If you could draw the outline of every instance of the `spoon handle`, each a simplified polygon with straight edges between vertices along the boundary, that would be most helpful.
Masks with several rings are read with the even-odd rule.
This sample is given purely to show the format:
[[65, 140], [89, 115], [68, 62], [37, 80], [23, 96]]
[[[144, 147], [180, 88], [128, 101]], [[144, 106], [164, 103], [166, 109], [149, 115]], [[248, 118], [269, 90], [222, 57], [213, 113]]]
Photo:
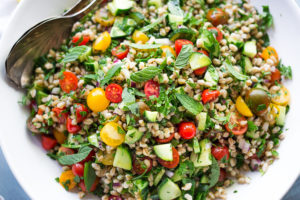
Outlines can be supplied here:
[[78, 12], [71, 15], [69, 16], [71, 17], [75, 19], [75, 20], [79, 20], [80, 19], [86, 15], [90, 12], [98, 5], [102, 2], [104, 1], [102, 0], [92, 0], [88, 5]]

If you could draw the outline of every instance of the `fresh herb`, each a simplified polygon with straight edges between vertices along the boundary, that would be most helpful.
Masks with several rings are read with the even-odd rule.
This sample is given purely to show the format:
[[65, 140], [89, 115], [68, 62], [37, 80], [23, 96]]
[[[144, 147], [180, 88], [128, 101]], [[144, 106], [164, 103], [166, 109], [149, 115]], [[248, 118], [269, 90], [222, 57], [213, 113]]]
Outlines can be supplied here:
[[177, 98], [184, 107], [190, 112], [195, 115], [199, 114], [203, 109], [203, 105], [199, 102], [195, 100], [191, 97], [186, 94], [182, 94], [176, 93], [176, 96]]
[[64, 63], [66, 63], [74, 61], [80, 58], [81, 58], [80, 60], [82, 61], [86, 59], [86, 55], [84, 54], [88, 54], [86, 53], [91, 52], [91, 47], [90, 47], [83, 45], [81, 46], [77, 46], [70, 49], [69, 48], [69, 52], [67, 53], [62, 61]]
[[73, 180], [75, 181], [73, 182], [79, 183], [80, 181], [80, 177], [77, 175], [76, 175]]
[[215, 115], [214, 118], [215, 119], [219, 121], [220, 122], [222, 122], [222, 124], [227, 124], [229, 122], [231, 115], [231, 113], [230, 113], [225, 116], [219, 116]]
[[254, 132], [258, 130], [258, 128], [254, 123], [253, 121], [249, 121], [247, 122], [248, 124], [248, 131], [250, 132]]
[[273, 22], [273, 18], [270, 12], [269, 7], [270, 6], [262, 6], [263, 10], [263, 13], [259, 16], [261, 16], [261, 24], [259, 26], [264, 33], [268, 28], [272, 26]]
[[200, 32], [200, 39], [203, 40], [204, 45], [205, 49], [209, 51], [211, 56], [214, 55], [212, 56], [218, 57], [220, 52], [220, 47], [219, 43], [214, 36], [213, 33], [208, 30], [204, 29], [201, 29]]
[[145, 44], [129, 43], [124, 43], [127, 45], [133, 48], [138, 49], [144, 50], [149, 49], [156, 49], [162, 46], [161, 44]]
[[86, 162], [84, 166], [84, 183], [87, 191], [90, 191], [91, 188], [94, 182], [95, 182], [96, 176], [95, 172], [92, 166], [92, 163], [90, 162]]
[[243, 166], [244, 162], [244, 156], [241, 154], [237, 154], [236, 159], [236, 166], [238, 169]]
[[24, 96], [21, 97], [23, 98], [19, 101], [17, 102], [20, 104], [24, 106], [26, 106], [28, 101], [28, 97], [24, 95]]
[[70, 155], [65, 155], [58, 158], [59, 163], [63, 165], [71, 165], [79, 162], [85, 159], [89, 154], [92, 150], [93, 149], [87, 146], [83, 146], [85, 147], [80, 148], [78, 152], [78, 153]]
[[183, 177], [187, 177], [189, 175], [191, 177], [195, 169], [193, 162], [189, 160], [187, 160], [185, 161], [180, 163], [179, 167], [176, 170], [173, 177], [172, 176], [172, 180], [177, 181], [178, 179], [182, 179]]
[[126, 133], [122, 128], [118, 126], [117, 129], [118, 129], [118, 133], [122, 134], [126, 134]]
[[220, 169], [218, 163], [214, 157], [212, 157], [211, 173], [210, 174], [209, 179], [210, 177], [209, 184], [209, 188], [211, 188], [218, 182], [220, 174]]
[[261, 104], [257, 106], [257, 111], [262, 111], [266, 109], [267, 108], [265, 104]]
[[242, 74], [236, 70], [233, 66], [231, 62], [227, 57], [224, 63], [227, 69], [233, 76], [239, 80], [247, 80], [248, 77], [246, 75]]
[[190, 57], [193, 51], [193, 46], [189, 44], [188, 45], [184, 45], [181, 50], [175, 62], [175, 67], [177, 68], [181, 68], [185, 67], [188, 63]]
[[158, 25], [159, 24], [165, 19], [166, 15], [163, 15], [163, 16], [157, 19], [157, 20], [150, 24], [146, 26], [145, 26], [138, 31], [145, 32], [146, 32], [152, 29]]
[[111, 67], [104, 77], [100, 84], [101, 88], [102, 87], [111, 80], [111, 78], [117, 75], [120, 71], [123, 64], [124, 63], [117, 63], [119, 64], [115, 64], [112, 68]]
[[143, 82], [151, 79], [157, 75], [161, 73], [161, 69], [157, 67], [151, 66], [149, 67], [147, 67], [139, 71], [132, 74], [131, 73], [130, 79], [135, 82]]
[[129, 88], [124, 88], [123, 92], [122, 93], [122, 99], [123, 99], [122, 103], [124, 106], [123, 110], [129, 110], [135, 115], [139, 115], [139, 107], [137, 103], [136, 104], [136, 100], [133, 90]]
[[281, 75], [282, 75], [287, 79], [292, 79], [292, 71], [291, 66], [287, 66], [283, 65], [281, 61], [280, 62], [277, 67], [278, 67], [278, 68], [281, 73]]

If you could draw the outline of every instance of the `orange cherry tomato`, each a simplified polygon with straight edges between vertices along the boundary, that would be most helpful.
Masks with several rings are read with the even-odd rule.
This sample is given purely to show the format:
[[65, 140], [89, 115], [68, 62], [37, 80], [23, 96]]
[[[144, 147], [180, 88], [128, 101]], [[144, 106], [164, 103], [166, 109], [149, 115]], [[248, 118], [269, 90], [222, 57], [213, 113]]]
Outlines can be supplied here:
[[218, 28], [214, 27], [210, 27], [206, 29], [210, 31], [211, 31], [215, 37], [218, 42], [220, 42], [223, 38], [223, 34], [222, 33]]
[[171, 141], [174, 137], [175, 136], [175, 132], [171, 134], [170, 137], [162, 139], [161, 139], [158, 137], [155, 138], [155, 141], [159, 143], [167, 143]]
[[78, 85], [78, 79], [75, 74], [71, 72], [66, 71], [62, 73], [64, 74], [63, 75], [62, 79], [59, 80], [60, 86], [63, 91], [67, 93], [71, 93], [69, 92], [74, 91], [77, 89]]
[[73, 43], [78, 46], [85, 45], [89, 42], [90, 38], [89, 36], [84, 36], [78, 37], [80, 36], [74, 36], [72, 40], [72, 44]]
[[117, 84], [111, 83], [113, 84], [109, 84], [106, 88], [105, 92], [106, 98], [110, 101], [114, 103], [118, 103], [122, 101], [122, 92], [123, 90], [121, 86]]
[[248, 129], [248, 125], [246, 122], [246, 125], [243, 125], [239, 124], [243, 121], [246, 121], [245, 117], [237, 113], [233, 113], [230, 118], [229, 122], [225, 125], [226, 130], [229, 132], [234, 134], [235, 135], [240, 135], [244, 134], [247, 130]]
[[179, 154], [177, 150], [173, 147], [172, 148], [173, 156], [173, 160], [171, 161], [165, 161], [159, 158], [158, 157], [158, 162], [163, 166], [170, 169], [173, 168], [177, 167], [177, 166], [179, 163]]
[[276, 48], [274, 48], [270, 46], [269, 46], [267, 47], [263, 50], [263, 51], [261, 55], [262, 58], [266, 61], [271, 58], [274, 62], [274, 63], [276, 67], [279, 63], [279, 58], [277, 53], [275, 49]]

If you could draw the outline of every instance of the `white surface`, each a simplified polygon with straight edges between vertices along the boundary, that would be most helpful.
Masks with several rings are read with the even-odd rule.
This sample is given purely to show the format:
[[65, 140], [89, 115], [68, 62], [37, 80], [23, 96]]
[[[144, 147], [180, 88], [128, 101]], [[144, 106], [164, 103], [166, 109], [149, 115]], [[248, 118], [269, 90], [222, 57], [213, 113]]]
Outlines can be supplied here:
[[[16, 103], [21, 99], [22, 94], [7, 85], [4, 79], [5, 74], [4, 67], [4, 62], [9, 50], [13, 44], [24, 31], [37, 22], [47, 17], [60, 13], [76, 0], [22, 0], [21, 4], [17, 9], [13, 17], [0, 42], [0, 61], [1, 67], [0, 90], [1, 98], [0, 111], [0, 136], [2, 144], [2, 148], [6, 158], [14, 174], [24, 189], [32, 199], [45, 200], [62, 199], [66, 200], [78, 198], [77, 194], [73, 194], [65, 191], [61, 186], [54, 181], [54, 178], [59, 176], [61, 168], [56, 162], [49, 159], [42, 148], [38, 139], [27, 132], [25, 126], [25, 121], [28, 115], [21, 106]], [[291, 108], [288, 116], [286, 138], [281, 144], [279, 149], [280, 159], [271, 166], [266, 174], [262, 176], [258, 173], [253, 173], [249, 174], [252, 180], [250, 185], [235, 185], [228, 190], [228, 199], [233, 200], [245, 200], [262, 199], [273, 200], [280, 199], [292, 184], [299, 174], [300, 164], [299, 149], [300, 134], [298, 134], [300, 106], [298, 102], [300, 102], [299, 85], [300, 87], [300, 62], [299, 58], [300, 46], [299, 38], [300, 32], [300, 17], [298, 8], [295, 2], [291, 0], [254, 0], [251, 2], [257, 5], [269, 4], [275, 20], [274, 30], [270, 32], [272, 46], [276, 48], [285, 65], [291, 65], [293, 69], [294, 80], [288, 84], [292, 97]], [[234, 189], [239, 191], [233, 194]]]
[[11, 14], [17, 5], [18, 4], [17, 0], [1, 0], [0, 7], [0, 37], [1, 39], [1, 35], [8, 21]]

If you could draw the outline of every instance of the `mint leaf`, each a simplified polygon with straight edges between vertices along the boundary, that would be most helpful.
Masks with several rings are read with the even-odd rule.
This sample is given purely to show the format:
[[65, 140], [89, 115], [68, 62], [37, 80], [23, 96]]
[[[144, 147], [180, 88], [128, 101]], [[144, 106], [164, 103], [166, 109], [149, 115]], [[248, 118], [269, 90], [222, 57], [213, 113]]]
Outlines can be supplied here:
[[195, 100], [186, 94], [181, 94], [177, 93], [175, 94], [177, 98], [184, 107], [190, 112], [195, 115], [199, 114], [203, 109], [203, 105], [199, 102]]
[[96, 176], [95, 172], [92, 166], [92, 163], [90, 162], [86, 162], [84, 166], [84, 183], [87, 191], [90, 191], [91, 188], [94, 182], [95, 182]]
[[116, 64], [111, 68], [109, 70], [106, 74], [101, 82], [100, 86], [102, 87], [103, 86], [110, 81], [112, 77], [116, 75], [116, 74], [120, 72], [121, 68], [121, 67], [123, 64], [124, 63], [120, 63]]
[[193, 52], [193, 46], [190, 44], [186, 45], [184, 45], [181, 50], [175, 62], [175, 67], [178, 68], [182, 68], [186, 66], [188, 64], [189, 60], [190, 57]]
[[58, 158], [59, 163], [63, 165], [71, 165], [79, 162], [85, 159], [89, 154], [92, 150], [93, 149], [87, 146], [83, 146], [85, 147], [80, 148], [78, 152], [78, 153], [70, 155], [65, 155]]
[[145, 44], [129, 43], [124, 43], [127, 45], [133, 48], [138, 49], [144, 50], [147, 49], [154, 49], [158, 48], [162, 46], [161, 44]]
[[91, 47], [90, 47], [83, 45], [81, 46], [77, 46], [70, 49], [69, 48], [69, 52], [67, 53], [62, 61], [64, 63], [66, 63], [74, 61], [78, 59], [82, 62], [82, 61], [87, 60], [88, 57], [91, 53]]
[[157, 20], [150, 24], [146, 26], [145, 26], [138, 31], [145, 32], [146, 32], [157, 26], [159, 24], [165, 19], [166, 15], [163, 15], [163, 16], [157, 19]]
[[151, 79], [157, 75], [161, 73], [161, 69], [157, 67], [151, 66], [149, 67], [147, 67], [140, 71], [136, 72], [132, 74], [131, 73], [130, 79], [135, 82], [143, 82]]
[[230, 73], [236, 78], [239, 80], [246, 80], [248, 77], [245, 75], [239, 72], [234, 68], [232, 64], [228, 58], [226, 58], [225, 63], [224, 61], [225, 66]]
[[209, 187], [209, 188], [213, 188], [211, 187], [215, 186], [219, 179], [220, 173], [220, 169], [218, 163], [214, 157], [212, 155], [212, 159], [211, 172], [209, 178], [210, 176]]

